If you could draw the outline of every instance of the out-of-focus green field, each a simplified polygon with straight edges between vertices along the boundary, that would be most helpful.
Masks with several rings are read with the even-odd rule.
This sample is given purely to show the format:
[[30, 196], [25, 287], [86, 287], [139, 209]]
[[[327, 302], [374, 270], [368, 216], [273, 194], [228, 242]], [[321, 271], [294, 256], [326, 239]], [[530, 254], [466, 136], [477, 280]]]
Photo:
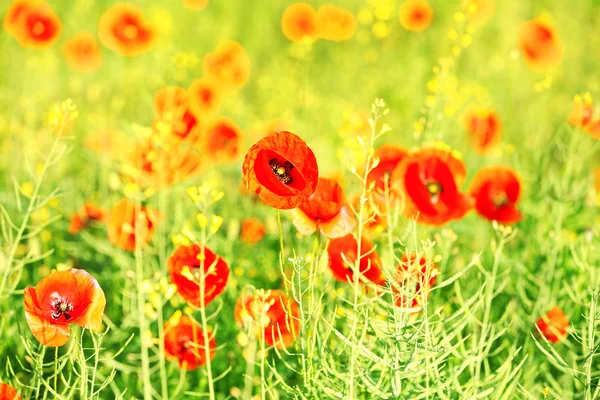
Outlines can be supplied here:
[[[345, 42], [293, 43], [282, 34], [281, 18], [289, 0], [212, 0], [203, 11], [190, 11], [179, 1], [132, 0], [157, 31], [157, 43], [141, 55], [126, 58], [100, 44], [103, 61], [97, 72], [77, 73], [64, 61], [63, 44], [83, 29], [97, 36], [99, 19], [115, 3], [103, 0], [48, 1], [63, 25], [58, 42], [44, 49], [25, 48], [4, 30], [0, 34], [0, 222], [0, 382], [12, 385], [24, 399], [136, 398], [153, 399], [213, 398], [312, 399], [600, 399], [600, 272], [600, 176], [600, 147], [597, 140], [567, 122], [577, 94], [587, 93], [600, 100], [600, 2], [596, 0], [497, 1], [490, 20], [473, 26], [460, 1], [429, 0], [434, 12], [431, 26], [423, 32], [408, 32], [397, 21], [401, 0], [348, 0], [334, 2], [357, 16], [357, 31]], [[355, 136], [370, 135], [367, 120], [375, 98], [383, 99], [389, 112], [378, 121], [392, 127], [375, 144], [391, 143], [413, 148], [441, 141], [459, 152], [467, 169], [467, 183], [485, 165], [509, 165], [522, 177], [521, 221], [509, 227], [487, 221], [472, 211], [460, 220], [434, 228], [398, 216], [387, 229], [368, 233], [387, 272], [406, 251], [424, 254], [438, 265], [440, 271], [424, 311], [414, 314], [398, 311], [389, 300], [359, 286], [334, 280], [327, 266], [326, 238], [316, 234], [302, 238], [291, 222], [290, 212], [273, 209], [243, 190], [241, 168], [245, 153], [274, 121], [303, 138], [316, 155], [320, 176], [340, 179], [348, 200], [360, 195], [362, 188], [352, 170], [362, 171], [369, 151], [361, 148]], [[243, 139], [234, 161], [216, 160], [200, 151], [206, 166], [180, 182], [164, 187], [132, 183], [127, 177], [127, 157], [153, 129], [153, 94], [167, 86], [186, 87], [203, 76], [202, 59], [227, 38], [241, 43], [251, 62], [249, 81], [241, 88], [226, 92], [214, 117], [229, 117], [240, 127]], [[96, 278], [107, 298], [102, 326], [92, 332], [73, 325], [70, 342], [56, 349], [39, 344], [28, 327], [23, 306], [24, 288], [34, 286], [53, 269], [82, 268]], [[183, 228], [201, 234], [196, 215], [199, 211], [187, 194], [188, 186], [203, 186], [225, 195], [202, 213], [224, 218], [206, 245], [228, 263], [231, 271], [225, 290], [202, 313], [168, 290], [167, 260], [183, 240]], [[235, 323], [235, 300], [254, 289], [281, 289], [300, 304], [301, 331], [286, 351], [269, 347]], [[106, 224], [96, 223], [74, 235], [67, 232], [71, 218], [87, 201], [108, 210], [125, 196], [162, 214], [150, 243], [130, 253], [108, 241]], [[212, 327], [218, 345], [208, 373], [205, 365], [189, 372], [164, 357], [162, 325], [179, 310]], [[551, 20], [565, 50], [560, 65], [544, 73], [530, 71], [517, 45], [519, 24], [542, 15]], [[480, 155], [471, 146], [463, 122], [464, 111], [477, 105], [493, 108], [502, 120], [502, 140], [493, 154]], [[568, 335], [557, 343], [548, 342], [536, 330], [536, 322], [556, 304], [569, 319]], [[266, 236], [255, 246], [239, 238], [243, 219], [255, 217], [264, 223]], [[61, 120], [66, 99], [75, 104], [77, 116], [58, 140], [51, 121]], [[0, 0], [0, 18], [9, 9], [10, 1]], [[309, 1], [317, 9], [325, 1]]]

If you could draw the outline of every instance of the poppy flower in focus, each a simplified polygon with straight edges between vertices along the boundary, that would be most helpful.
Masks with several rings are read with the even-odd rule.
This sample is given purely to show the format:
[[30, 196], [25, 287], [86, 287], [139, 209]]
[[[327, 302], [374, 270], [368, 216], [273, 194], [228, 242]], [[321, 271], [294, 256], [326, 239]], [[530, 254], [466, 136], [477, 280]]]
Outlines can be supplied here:
[[316, 24], [318, 33], [321, 38], [332, 41], [345, 41], [352, 37], [356, 30], [357, 25], [356, 18], [353, 13], [343, 8], [327, 4], [320, 7], [316, 14]]
[[214, 52], [206, 54], [203, 60], [203, 73], [210, 79], [226, 88], [239, 89], [249, 80], [251, 64], [250, 59], [243, 46], [238, 42], [231, 40], [225, 40], [220, 43]]
[[588, 92], [582, 96], [578, 95], [575, 98], [573, 111], [568, 115], [568, 120], [571, 125], [581, 129], [590, 136], [596, 139], [600, 139], [600, 116], [594, 120], [594, 105], [591, 97]]
[[[171, 282], [177, 286], [177, 290], [184, 299], [197, 307], [202, 307], [201, 294], [201, 284], [204, 286], [203, 293], [204, 308], [217, 296], [222, 293], [225, 287], [230, 273], [228, 264], [219, 256], [214, 254], [211, 250], [205, 247], [203, 256], [201, 246], [194, 244], [186, 246], [184, 245], [178, 247], [171, 257], [168, 260], [167, 266]], [[204, 282], [202, 282], [202, 274], [201, 269], [202, 265], [204, 272]], [[200, 260], [204, 257], [204, 261]]]
[[519, 47], [527, 65], [534, 71], [543, 72], [558, 65], [561, 61], [563, 53], [562, 44], [554, 27], [547, 21], [541, 17], [533, 20], [527, 21], [520, 25], [518, 35], [519, 36], [518, 43]]
[[[151, 239], [159, 219], [159, 215], [156, 211], [149, 209], [144, 206], [140, 207], [139, 213], [137, 213], [136, 204], [127, 199], [122, 199], [112, 207], [108, 221], [108, 237], [110, 242], [118, 247], [127, 251], [134, 251], [136, 248], [136, 233], [140, 233], [139, 241], [140, 245], [149, 243]], [[136, 220], [138, 225], [136, 228]]]
[[400, 5], [399, 16], [400, 23], [407, 31], [417, 32], [421, 32], [427, 29], [431, 23], [433, 18], [433, 9], [426, 0], [406, 0]]
[[[358, 257], [358, 247], [356, 238], [351, 234], [340, 238], [335, 238], [330, 241], [327, 249], [329, 261], [329, 267], [333, 274], [334, 278], [342, 282], [354, 282], [354, 271], [348, 264], [354, 265]], [[365, 278], [376, 284], [381, 285], [386, 281], [383, 273], [380, 259], [374, 247], [369, 240], [363, 237], [361, 241], [359, 272]]]
[[99, 69], [102, 63], [102, 55], [96, 40], [93, 35], [88, 32], [80, 32], [74, 36], [71, 40], [67, 41], [63, 47], [63, 53], [68, 64], [74, 71], [84, 73], [93, 72]]
[[405, 253], [402, 258], [397, 268], [395, 278], [395, 286], [392, 287], [396, 306], [406, 308], [408, 304], [407, 296], [401, 294], [401, 288], [406, 288], [414, 289], [412, 300], [410, 304], [411, 312], [419, 312], [429, 296], [429, 290], [435, 283], [440, 270], [434, 262], [428, 263], [425, 257], [419, 257], [417, 261], [417, 254], [409, 254]]
[[316, 18], [316, 13], [312, 5], [305, 3], [295, 3], [286, 8], [282, 16], [281, 23], [282, 32], [286, 38], [294, 42], [311, 43], [318, 39], [318, 34]]
[[141, 11], [136, 7], [130, 4], [120, 4], [113, 5], [102, 16], [99, 22], [99, 34], [100, 42], [106, 47], [116, 52], [122, 56], [135, 56], [146, 52], [154, 45], [157, 35], [155, 28], [146, 21]]
[[241, 225], [241, 229], [240, 236], [241, 240], [250, 245], [255, 245], [259, 243], [265, 235], [266, 233], [265, 227], [261, 220], [257, 218], [247, 218], [242, 221]]
[[71, 269], [67, 271], [55, 271], [41, 280], [34, 288], [29, 287], [24, 290], [24, 305], [27, 322], [35, 338], [45, 346], [56, 347], [64, 345], [70, 336], [69, 324], [74, 323], [86, 329], [95, 329], [101, 325], [106, 302], [105, 295], [95, 278], [85, 271], [80, 269]]
[[310, 197], [296, 208], [292, 210], [292, 222], [300, 234], [305, 235], [310, 235], [319, 229], [324, 236], [330, 238], [336, 238], [348, 235], [354, 227], [356, 223], [354, 216], [346, 200], [342, 187], [334, 179], [319, 178], [316, 189]]
[[209, 0], [183, 0], [183, 3], [186, 8], [193, 11], [200, 11], [204, 10], [207, 6], [209, 2]]
[[203, 79], [199, 79], [193, 82], [188, 90], [189, 96], [189, 105], [192, 112], [196, 115], [201, 116], [213, 114], [219, 107], [221, 102], [221, 93], [216, 85], [208, 79], [204, 78]]
[[469, 189], [469, 193], [475, 200], [475, 207], [478, 213], [483, 217], [491, 221], [497, 221], [504, 224], [511, 224], [516, 223], [521, 219], [521, 214], [517, 207], [521, 192], [521, 185], [519, 176], [514, 170], [506, 166], [489, 166], [483, 168], [477, 172], [470, 185]]
[[269, 135], [256, 143], [248, 150], [242, 166], [243, 182], [245, 186], [249, 191], [257, 194], [266, 204], [279, 209], [291, 209], [296, 207], [306, 200], [315, 191], [318, 181], [318, 168], [315, 156], [304, 140], [290, 132], [284, 131]]
[[8, 384], [0, 383], [0, 400], [22, 400], [22, 399], [18, 394], [14, 388]]
[[242, 132], [235, 122], [228, 118], [219, 118], [211, 123], [211, 125], [207, 128], [204, 139], [204, 146], [206, 153], [214, 160], [227, 162], [236, 160], [240, 152], [243, 140]]
[[[169, 361], [178, 361], [180, 368], [188, 370], [193, 370], [206, 364], [206, 351], [204, 334], [199, 323], [193, 319], [186, 315], [182, 316], [180, 312], [176, 312], [164, 325], [164, 340], [165, 358]], [[208, 346], [209, 346], [210, 357], [211, 361], [216, 353], [216, 340], [211, 333]]]
[[569, 326], [569, 321], [563, 310], [556, 306], [554, 306], [546, 315], [539, 318], [536, 324], [536, 332], [539, 328], [539, 332], [551, 343], [556, 343], [567, 337], [567, 329]]
[[[397, 166], [409, 153], [407, 149], [401, 146], [390, 144], [386, 144], [377, 148], [374, 153], [373, 157], [379, 159], [377, 166], [370, 171], [367, 177], [367, 187], [373, 187], [369, 198], [379, 207], [386, 208], [386, 181], [389, 194], [392, 197], [391, 183], [390, 179], [393, 172]], [[392, 204], [394, 199], [390, 199]]]
[[71, 219], [68, 231], [72, 236], [76, 234], [83, 229], [88, 226], [91, 221], [104, 221], [108, 213], [103, 209], [93, 204], [89, 203], [85, 203], [83, 207], [80, 211], [73, 215]]
[[482, 25], [489, 21], [493, 15], [495, 11], [495, 4], [493, 0], [463, 0], [462, 3], [464, 13], [466, 14], [469, 21], [470, 22], [475, 25]]
[[499, 117], [497, 113], [490, 109], [482, 108], [484, 109], [471, 109], [466, 112], [464, 118], [464, 124], [465, 128], [469, 134], [470, 140], [478, 154], [484, 154], [497, 147], [500, 142], [502, 134], [502, 125]]
[[156, 119], [155, 125], [160, 131], [160, 123], [168, 127], [168, 132], [175, 140], [185, 140], [192, 145], [199, 139], [201, 132], [200, 122], [190, 109], [190, 101], [188, 92], [182, 88], [174, 86], [169, 86], [160, 89], [155, 93], [153, 101], [153, 108]]
[[47, 48], [56, 42], [61, 33], [62, 27], [61, 22], [49, 4], [44, 1], [14, 1], [10, 6], [4, 21], [5, 30], [10, 34], [24, 47], [38, 49]]
[[404, 215], [409, 218], [418, 218], [417, 222], [429, 225], [438, 226], [463, 217], [473, 206], [474, 202], [471, 197], [459, 191], [459, 186], [464, 183], [466, 176], [466, 170], [462, 161], [458, 159], [454, 152], [447, 148], [427, 147], [411, 153], [397, 166], [392, 175], [393, 186], [400, 196], [404, 196]]
[[257, 290], [255, 295], [247, 294], [243, 295], [237, 300], [234, 312], [234, 318], [237, 323], [241, 327], [249, 323], [256, 325], [258, 329], [256, 333], [258, 339], [264, 338], [265, 343], [278, 349], [286, 348], [293, 344], [300, 331], [300, 319], [299, 306], [293, 299], [289, 298], [282, 292], [278, 290]]

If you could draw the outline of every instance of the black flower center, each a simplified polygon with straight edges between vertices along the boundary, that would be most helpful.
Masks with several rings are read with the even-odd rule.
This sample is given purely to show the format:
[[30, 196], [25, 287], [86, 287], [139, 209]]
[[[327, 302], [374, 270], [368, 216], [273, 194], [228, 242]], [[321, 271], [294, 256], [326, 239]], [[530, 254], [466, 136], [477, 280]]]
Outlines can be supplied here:
[[273, 172], [279, 181], [286, 185], [292, 184], [293, 179], [291, 175], [291, 172], [294, 167], [289, 161], [281, 162], [274, 158], [269, 161], [269, 164]]
[[67, 322], [72, 318], [71, 312], [73, 311], [73, 305], [67, 301], [63, 299], [64, 300], [56, 300], [53, 305], [55, 310], [52, 314], [52, 319], [59, 319], [62, 314]]

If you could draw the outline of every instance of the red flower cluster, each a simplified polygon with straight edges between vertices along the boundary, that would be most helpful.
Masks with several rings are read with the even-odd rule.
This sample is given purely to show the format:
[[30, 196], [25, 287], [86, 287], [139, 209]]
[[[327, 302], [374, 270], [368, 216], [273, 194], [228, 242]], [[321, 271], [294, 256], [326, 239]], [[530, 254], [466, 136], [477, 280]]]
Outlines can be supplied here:
[[[411, 312], [419, 312], [426, 303], [429, 296], [429, 290], [435, 284], [439, 270], [436, 264], [432, 262], [428, 262], [423, 256], [417, 258], [417, 254], [409, 254], [405, 253], [402, 258], [396, 270], [395, 283], [392, 287], [394, 302], [397, 307], [410, 308]], [[403, 292], [407, 290], [411, 292], [411, 296], [406, 296]], [[409, 303], [409, 298], [413, 300]]]
[[331, 240], [327, 248], [328, 258], [328, 264], [334, 278], [342, 282], [354, 282], [354, 274], [353, 267], [358, 259], [359, 277], [362, 280], [370, 281], [378, 285], [384, 284], [385, 280], [380, 259], [375, 248], [369, 240], [363, 237], [360, 241], [360, 251], [358, 248], [358, 241], [352, 234]]
[[48, 47], [55, 43], [61, 33], [62, 27], [61, 22], [51, 7], [47, 2], [40, 0], [15, 0], [9, 7], [3, 23], [5, 30], [11, 35], [24, 47], [39, 49]]

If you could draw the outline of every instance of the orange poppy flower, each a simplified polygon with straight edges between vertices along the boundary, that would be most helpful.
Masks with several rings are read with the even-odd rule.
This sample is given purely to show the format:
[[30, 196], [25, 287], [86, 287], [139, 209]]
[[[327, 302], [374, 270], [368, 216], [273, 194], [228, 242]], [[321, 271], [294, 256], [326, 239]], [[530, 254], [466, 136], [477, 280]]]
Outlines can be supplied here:
[[491, 221], [497, 221], [504, 224], [512, 224], [517, 222], [521, 219], [521, 214], [516, 207], [519, 200], [521, 192], [521, 185], [519, 176], [514, 170], [506, 166], [489, 166], [483, 168], [477, 172], [470, 185], [469, 189], [469, 193], [475, 200], [475, 207], [478, 213], [483, 217]]
[[[342, 282], [353, 282], [354, 278], [354, 271], [349, 267], [347, 262], [353, 265], [357, 259], [358, 247], [356, 238], [351, 234], [340, 238], [332, 239], [329, 243], [327, 250], [329, 259], [328, 263], [329, 267], [333, 274], [334, 278]], [[380, 259], [374, 247], [369, 240], [363, 237], [361, 241], [359, 272], [365, 278], [376, 284], [381, 285], [386, 281], [383, 273]]]
[[[144, 244], [149, 243], [151, 239], [159, 219], [159, 214], [155, 211], [142, 206], [138, 215], [136, 211], [136, 204], [127, 199], [122, 199], [112, 207], [108, 221], [108, 237], [110, 242], [120, 248], [129, 251], [134, 251], [136, 248], [136, 230], [139, 231], [141, 237], [139, 238], [140, 244]], [[136, 219], [138, 224], [137, 230], [136, 227]]]
[[210, 79], [226, 88], [231, 88], [236, 89], [240, 88], [249, 80], [251, 64], [250, 59], [245, 50], [240, 43], [232, 40], [225, 40], [219, 44], [215, 52], [206, 54], [203, 60], [203, 73]]
[[316, 13], [314, 9], [310, 4], [304, 3], [296, 3], [287, 7], [282, 15], [281, 24], [282, 31], [285, 37], [294, 42], [311, 43], [318, 39], [318, 32], [316, 18]]
[[433, 18], [433, 9], [426, 0], [406, 0], [400, 5], [399, 16], [400, 23], [407, 31], [417, 32], [421, 32], [427, 29], [431, 23]]
[[290, 132], [284, 131], [278, 133], [274, 133], [260, 140], [251, 147], [246, 155], [242, 168], [244, 184], [249, 191], [258, 194], [263, 201], [274, 208], [283, 209], [291, 209], [296, 207], [306, 200], [315, 191], [318, 181], [318, 166], [313, 152], [301, 138]]
[[584, 95], [583, 98], [578, 95], [575, 99], [573, 111], [569, 114], [568, 119], [570, 124], [581, 129], [590, 136], [596, 139], [600, 139], [600, 117], [595, 119], [594, 116], [594, 105], [589, 95]]
[[374, 202], [377, 207], [386, 208], [386, 201], [385, 194], [386, 180], [388, 183], [388, 189], [390, 192], [390, 196], [392, 196], [391, 183], [390, 179], [393, 172], [397, 166], [409, 153], [407, 149], [401, 146], [390, 144], [385, 144], [376, 149], [373, 156], [379, 159], [377, 166], [370, 171], [367, 177], [367, 187], [373, 187], [370, 196], [370, 200]]
[[14, 388], [8, 384], [0, 383], [0, 400], [22, 400], [22, 399], [18, 394]]
[[103, 209], [93, 204], [89, 203], [85, 203], [83, 207], [79, 212], [75, 213], [71, 219], [68, 231], [72, 236], [76, 234], [83, 229], [88, 226], [91, 221], [104, 221], [108, 213]]
[[536, 324], [537, 329], [550, 343], [556, 343], [567, 337], [567, 329], [569, 326], [569, 320], [563, 311], [555, 305], [546, 315], [539, 318]]
[[241, 231], [240, 236], [241, 240], [250, 245], [255, 245], [259, 243], [266, 234], [265, 226], [260, 219], [256, 218], [247, 218], [242, 221], [241, 226]]
[[475, 25], [482, 25], [489, 21], [493, 15], [495, 11], [495, 3], [491, 0], [463, 0], [462, 4], [464, 13], [466, 14], [469, 21], [470, 22]]
[[320, 37], [326, 40], [335, 41], [345, 41], [352, 37], [356, 30], [357, 25], [356, 18], [353, 13], [343, 8], [327, 4], [320, 7], [316, 14], [316, 20], [317, 30]]
[[518, 44], [527, 65], [534, 71], [543, 72], [558, 65], [561, 61], [563, 52], [562, 44], [554, 27], [547, 21], [541, 17], [533, 20], [527, 21], [520, 25], [518, 35]]
[[497, 113], [490, 109], [483, 108], [481, 109], [471, 109], [466, 112], [464, 118], [464, 125], [469, 135], [472, 145], [479, 154], [485, 154], [497, 147], [500, 142], [502, 134], [502, 124]]
[[[169, 361], [178, 361], [180, 368], [188, 370], [193, 370], [206, 364], [206, 352], [204, 335], [198, 322], [186, 315], [181, 316], [176, 313], [164, 324], [164, 338], [165, 358]], [[211, 361], [216, 353], [216, 340], [211, 333], [208, 346]]]
[[[201, 277], [200, 269], [202, 264], [202, 250], [199, 245], [193, 244], [188, 246], [180, 245], [168, 260], [168, 272], [172, 283], [176, 285], [179, 293], [185, 300], [197, 307], [201, 307], [201, 303], [200, 299], [201, 293], [200, 281]], [[206, 306], [217, 296], [222, 293], [226, 285], [229, 275], [229, 269], [228, 265], [220, 256], [216, 255], [209, 249], [205, 246], [204, 251], [204, 306]]]
[[8, 33], [14, 36], [17, 41], [24, 47], [39, 49], [48, 47], [55, 43], [61, 33], [62, 26], [60, 21], [49, 4], [44, 1], [16, 1], [11, 4], [4, 21], [4, 26]]
[[165, 124], [169, 127], [169, 132], [176, 141], [185, 140], [192, 145], [199, 139], [201, 132], [200, 122], [190, 108], [190, 101], [188, 92], [182, 88], [174, 86], [169, 86], [160, 89], [155, 93], [153, 101], [153, 108], [156, 118], [154, 127], [158, 127], [160, 123]]
[[183, 3], [186, 8], [193, 11], [200, 11], [204, 10], [207, 6], [209, 2], [209, 0], [183, 0]]
[[404, 215], [409, 218], [414, 218], [418, 217], [417, 222], [429, 225], [439, 226], [454, 220], [462, 218], [473, 206], [474, 201], [471, 197], [459, 191], [459, 187], [465, 181], [466, 171], [463, 162], [457, 158], [451, 150], [434, 147], [420, 149], [410, 154], [397, 166], [392, 175], [393, 188], [404, 197]]
[[202, 116], [213, 114], [219, 107], [221, 102], [221, 93], [215, 83], [205, 78], [194, 81], [188, 90], [189, 96], [189, 105], [191, 110], [195, 115]]
[[63, 53], [68, 64], [74, 71], [84, 73], [93, 72], [99, 69], [102, 63], [102, 55], [99, 49], [99, 47], [94, 36], [87, 32], [80, 32], [72, 39], [66, 42], [63, 48]]
[[116, 52], [122, 56], [135, 56], [144, 53], [150, 49], [155, 43], [157, 36], [155, 28], [146, 21], [141, 11], [136, 7], [130, 4], [120, 4], [113, 5], [102, 16], [99, 22], [99, 34], [100, 42], [106, 47]]
[[237, 323], [242, 328], [247, 322], [258, 326], [257, 337], [260, 339], [264, 338], [265, 343], [278, 349], [286, 348], [293, 344], [300, 331], [300, 316], [298, 304], [279, 290], [258, 290], [255, 295], [244, 294], [237, 300], [234, 312], [234, 318]]
[[24, 305], [27, 322], [35, 338], [45, 346], [56, 347], [64, 345], [70, 336], [69, 324], [74, 323], [86, 329], [95, 329], [101, 324], [106, 302], [105, 295], [95, 278], [85, 271], [80, 269], [71, 269], [67, 271], [55, 271], [41, 280], [35, 287], [27, 287], [24, 292]]
[[319, 178], [316, 189], [310, 197], [296, 208], [292, 210], [292, 222], [300, 234], [305, 235], [312, 235], [318, 228], [324, 236], [330, 238], [336, 238], [348, 235], [353, 229], [356, 223], [354, 216], [345, 198], [342, 187], [335, 180], [324, 178]]
[[422, 308], [429, 295], [429, 289], [435, 284], [439, 270], [438, 266], [432, 262], [428, 265], [426, 258], [422, 256], [417, 260], [417, 255], [404, 253], [396, 272], [395, 280], [397, 285], [392, 288], [394, 294], [395, 304], [398, 307], [405, 307], [408, 305], [407, 296], [401, 294], [400, 287], [409, 287], [414, 288], [414, 295], [410, 307], [413, 312], [419, 312]]
[[241, 146], [243, 141], [242, 132], [235, 122], [228, 118], [219, 118], [211, 123], [206, 132], [204, 140], [204, 146], [207, 154], [214, 160], [227, 162], [236, 160], [239, 155]]

